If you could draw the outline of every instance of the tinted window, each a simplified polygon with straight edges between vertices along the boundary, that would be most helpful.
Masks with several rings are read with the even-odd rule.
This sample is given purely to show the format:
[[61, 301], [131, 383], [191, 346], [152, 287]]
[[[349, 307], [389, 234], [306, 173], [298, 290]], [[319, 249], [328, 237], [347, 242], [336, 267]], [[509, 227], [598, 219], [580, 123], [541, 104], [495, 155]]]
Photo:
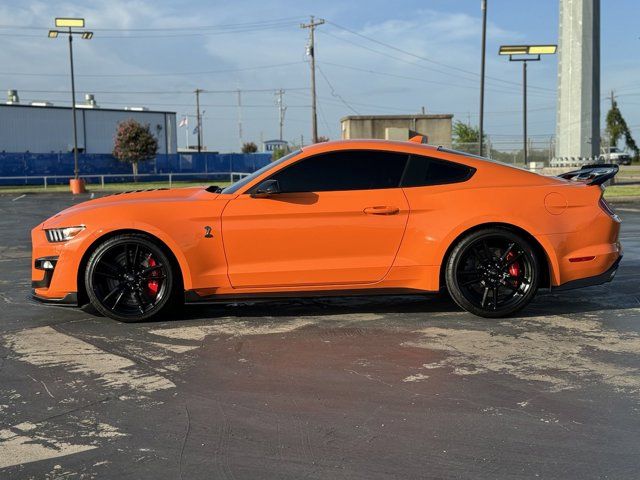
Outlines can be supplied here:
[[475, 169], [461, 164], [423, 156], [412, 155], [402, 182], [402, 187], [409, 187], [435, 185], [462, 182], [468, 180], [475, 173]]
[[266, 165], [258, 170], [254, 172], [250, 175], [243, 178], [231, 185], [222, 190], [221, 193], [227, 194], [232, 193], [236, 193], [239, 189], [267, 171], [279, 165], [289, 159], [299, 154], [302, 150], [297, 150], [281, 158]]
[[280, 191], [284, 193], [353, 190], [362, 190], [392, 188], [398, 187], [408, 159], [406, 154], [378, 151], [354, 150], [350, 151], [339, 151], [322, 154], [305, 159], [286, 168], [270, 177], [278, 181]]

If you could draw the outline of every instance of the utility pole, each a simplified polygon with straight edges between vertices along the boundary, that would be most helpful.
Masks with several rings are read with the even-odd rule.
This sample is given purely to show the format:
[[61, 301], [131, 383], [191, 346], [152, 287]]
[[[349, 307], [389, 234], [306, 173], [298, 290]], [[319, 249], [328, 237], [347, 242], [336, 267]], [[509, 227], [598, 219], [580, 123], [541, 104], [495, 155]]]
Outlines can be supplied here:
[[283, 130], [285, 113], [287, 108], [284, 104], [283, 99], [284, 89], [279, 89], [276, 93], [276, 103], [278, 107], [279, 113], [279, 140], [282, 141], [283, 139]]
[[523, 67], [523, 155], [524, 163], [525, 167], [528, 167], [528, 160], [527, 137], [527, 61], [522, 61]]
[[195, 93], [196, 97], [196, 110], [197, 108], [196, 116], [196, 120], [197, 126], [196, 124], [197, 134], [197, 150], [200, 154], [202, 147], [201, 125], [200, 102], [200, 93], [203, 91], [200, 89], [196, 89], [194, 93]]
[[481, 0], [482, 18], [482, 34], [481, 61], [480, 96], [479, 119], [479, 155], [483, 157], [484, 112], [485, 65], [486, 49], [486, 34], [487, 12], [487, 0]]
[[242, 115], [242, 104], [241, 91], [239, 88], [237, 91], [237, 101], [238, 123], [238, 127], [239, 141], [240, 147], [242, 150], [243, 144], [243, 138]]
[[315, 70], [315, 56], [314, 35], [315, 27], [324, 24], [326, 20], [320, 19], [317, 21], [314, 20], [314, 16], [310, 16], [310, 23], [306, 24], [301, 24], [300, 27], [309, 29], [309, 43], [307, 49], [307, 53], [310, 57], [311, 75], [311, 85], [312, 107], [312, 143], [317, 143], [318, 140], [316, 103], [316, 93]]

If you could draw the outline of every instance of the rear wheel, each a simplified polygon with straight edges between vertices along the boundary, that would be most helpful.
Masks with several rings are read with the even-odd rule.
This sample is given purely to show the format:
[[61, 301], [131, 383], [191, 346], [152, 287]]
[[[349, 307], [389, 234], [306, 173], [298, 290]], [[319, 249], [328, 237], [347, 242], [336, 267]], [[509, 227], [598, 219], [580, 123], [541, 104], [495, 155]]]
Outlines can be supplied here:
[[85, 285], [91, 303], [100, 313], [111, 318], [126, 322], [135, 322], [151, 318], [166, 310], [173, 299], [176, 282], [172, 265], [168, 257], [160, 247], [146, 236], [138, 234], [123, 234], [107, 240], [96, 249], [89, 259], [85, 273]]
[[446, 268], [446, 285], [453, 299], [462, 308], [476, 315], [486, 317], [507, 317], [525, 307], [535, 295], [539, 283], [540, 273], [540, 265], [534, 249], [528, 240], [509, 230], [498, 228], [488, 228], [473, 233], [462, 239], [454, 248], [448, 260]]

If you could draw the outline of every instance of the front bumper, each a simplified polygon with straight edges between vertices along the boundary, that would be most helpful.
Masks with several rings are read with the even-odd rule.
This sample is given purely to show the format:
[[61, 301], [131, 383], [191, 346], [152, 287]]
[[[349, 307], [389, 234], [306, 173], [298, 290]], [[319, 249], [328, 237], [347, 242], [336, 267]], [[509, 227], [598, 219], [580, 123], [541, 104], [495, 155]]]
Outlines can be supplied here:
[[58, 256], [46, 256], [33, 259], [33, 269], [39, 271], [43, 271], [44, 275], [42, 279], [38, 280], [32, 279], [32, 297], [36, 300], [43, 303], [71, 306], [77, 306], [78, 300], [76, 292], [70, 292], [58, 298], [45, 296], [37, 292], [49, 291], [53, 277], [59, 258]]
[[51, 298], [39, 296], [34, 289], [32, 292], [32, 298], [37, 301], [41, 303], [54, 305], [67, 306], [71, 306], [73, 307], [78, 306], [78, 298], [76, 292], [71, 292], [67, 294], [61, 298]]
[[72, 242], [58, 243], [49, 242], [41, 224], [32, 230], [31, 235], [32, 239], [31, 284], [33, 291], [33, 296], [39, 300], [59, 304], [71, 304], [72, 298], [78, 290], [78, 264], [81, 257], [80, 252], [75, 249]]
[[45, 257], [41, 257], [34, 259], [33, 269], [41, 271], [44, 271], [44, 275], [42, 279], [38, 280], [32, 279], [32, 288], [37, 289], [47, 289], [50, 287], [53, 276], [53, 274], [59, 258], [58, 256], [49, 256]]
[[553, 291], [563, 291], [592, 286], [600, 285], [612, 281], [615, 275], [622, 259], [622, 255], [620, 255], [610, 268], [598, 275], [578, 279], [570, 281], [558, 286], [550, 288]]

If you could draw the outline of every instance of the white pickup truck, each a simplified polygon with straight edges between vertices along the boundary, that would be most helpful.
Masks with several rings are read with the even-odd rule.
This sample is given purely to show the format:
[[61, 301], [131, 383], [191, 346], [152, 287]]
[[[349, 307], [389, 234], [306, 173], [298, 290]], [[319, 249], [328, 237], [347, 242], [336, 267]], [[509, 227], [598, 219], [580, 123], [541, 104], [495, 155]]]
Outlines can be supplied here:
[[631, 165], [631, 156], [627, 153], [621, 150], [616, 147], [609, 147], [608, 151], [601, 155], [601, 160], [607, 163], [622, 165]]

